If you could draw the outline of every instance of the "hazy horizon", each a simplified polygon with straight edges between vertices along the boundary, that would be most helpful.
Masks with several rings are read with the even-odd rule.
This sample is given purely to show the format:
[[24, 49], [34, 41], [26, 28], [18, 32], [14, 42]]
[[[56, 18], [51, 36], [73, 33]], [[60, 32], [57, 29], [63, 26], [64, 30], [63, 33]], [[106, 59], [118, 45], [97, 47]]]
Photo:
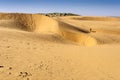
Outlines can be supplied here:
[[70, 1], [66, 0], [67, 1], [61, 0], [19, 0], [21, 1], [15, 0], [0, 0], [0, 12], [12, 12], [29, 13], [49, 13], [58, 12], [65, 13], [63, 12], [68, 13], [72, 13], [89, 16], [120, 16], [120, 10], [119, 12], [120, 5], [120, 1], [118, 0], [68, 0]]

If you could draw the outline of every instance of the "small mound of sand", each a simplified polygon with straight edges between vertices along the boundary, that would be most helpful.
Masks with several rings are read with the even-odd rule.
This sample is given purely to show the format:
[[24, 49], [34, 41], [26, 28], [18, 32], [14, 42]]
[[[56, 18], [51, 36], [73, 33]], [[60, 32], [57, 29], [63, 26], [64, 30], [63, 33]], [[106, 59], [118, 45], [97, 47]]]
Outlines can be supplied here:
[[77, 44], [87, 46], [92, 46], [97, 45], [97, 43], [96, 39], [92, 38], [92, 37], [82, 33], [76, 33], [72, 31], [66, 30], [62, 30], [62, 34], [64, 38], [76, 43]]

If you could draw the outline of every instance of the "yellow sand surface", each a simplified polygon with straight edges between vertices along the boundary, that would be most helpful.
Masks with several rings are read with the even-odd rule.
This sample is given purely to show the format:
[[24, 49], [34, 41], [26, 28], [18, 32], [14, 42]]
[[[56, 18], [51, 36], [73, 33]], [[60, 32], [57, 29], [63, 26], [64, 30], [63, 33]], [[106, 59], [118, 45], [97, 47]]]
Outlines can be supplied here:
[[107, 17], [100, 17], [78, 16], [58, 17], [50, 18], [42, 15], [34, 14], [28, 14], [8, 13], [1, 13], [0, 16], [0, 80], [120, 80], [120, 20], [119, 18]]

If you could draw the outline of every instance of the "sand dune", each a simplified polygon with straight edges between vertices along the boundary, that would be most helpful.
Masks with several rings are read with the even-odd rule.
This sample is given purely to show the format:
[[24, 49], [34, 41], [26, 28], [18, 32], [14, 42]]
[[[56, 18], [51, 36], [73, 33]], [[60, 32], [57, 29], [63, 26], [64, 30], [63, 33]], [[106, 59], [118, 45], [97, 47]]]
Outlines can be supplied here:
[[93, 17], [87, 16], [82, 16], [80, 17], [73, 17], [70, 19], [79, 20], [84, 20], [97, 21], [120, 21], [120, 18], [110, 17], [95, 17], [91, 16]]
[[[36, 32], [44, 34], [56, 34], [61, 36], [61, 38], [65, 39], [72, 42], [76, 42], [74, 43], [77, 44], [87, 46], [91, 46], [101, 44], [109, 44], [107, 39], [102, 39], [100, 38], [106, 37], [103, 35], [103, 37], [102, 36], [102, 34], [99, 36], [98, 37], [97, 33], [106, 33], [109, 37], [109, 34], [119, 35], [120, 32], [119, 31], [120, 28], [119, 27], [115, 29], [114, 28], [113, 26], [111, 25], [109, 24], [116, 23], [112, 25], [115, 25], [118, 24], [117, 26], [119, 26], [120, 22], [119, 24], [119, 18], [101, 17], [83, 17], [79, 16], [65, 17], [55, 18], [55, 20], [51, 18], [42, 15], [36, 14], [23, 14], [13, 13], [9, 14], [5, 13], [6, 14], [2, 13], [1, 15], [0, 13], [0, 20], [1, 18], [0, 25], [3, 27], [11, 28], [16, 29], [20, 29], [25, 31]], [[107, 28], [106, 29], [106, 24], [107, 26], [111, 26], [113, 27]], [[92, 22], [88, 21], [88, 22], [84, 20], [91, 20]], [[117, 40], [116, 44], [117, 43], [120, 42], [119, 40]], [[94, 22], [96, 22], [92, 20], [96, 20], [97, 21], [95, 24]], [[99, 24], [98, 20], [99, 21], [101, 22]], [[82, 20], [84, 21], [82, 24]], [[113, 43], [115, 43], [114, 40]], [[92, 31], [89, 30], [91, 29]], [[76, 18], [77, 20], [76, 22]], [[107, 36], [106, 38], [108, 38]], [[120, 38], [116, 38], [118, 39]], [[100, 24], [101, 23], [103, 24]], [[98, 27], [99, 26], [101, 27]], [[92, 34], [93, 33], [95, 34]], [[110, 42], [111, 44], [111, 41]]]
[[[104, 21], [105, 16], [104, 18], [102, 17], [101, 17], [101, 21], [100, 22], [98, 18], [100, 18], [100, 17], [96, 17], [96, 18], [93, 17], [95, 21], [91, 20], [93, 19], [89, 17], [88, 18], [92, 19], [88, 21], [87, 19], [86, 21], [86, 17], [84, 20], [76, 20], [72, 19], [77, 17], [76, 16], [71, 16], [73, 17], [60, 17], [55, 19], [58, 19], [63, 22], [77, 28], [78, 29], [77, 32], [82, 33], [93, 38], [95, 41], [96, 39], [97, 45], [110, 44], [120, 44], [120, 35], [119, 37], [120, 33], [120, 27], [119, 27], [120, 25], [119, 18], [117, 18], [111, 19], [110, 17], [105, 20]], [[91, 28], [91, 33], [90, 31]]]
[[[0, 16], [0, 80], [120, 80], [120, 68], [119, 70], [120, 64], [120, 35], [120, 23], [118, 19], [119, 18], [105, 18], [101, 17], [100, 19], [92, 17], [85, 18], [81, 20], [79, 20], [80, 16], [57, 17], [51, 18], [42, 15], [34, 14], [28, 14], [8, 13], [1, 13]], [[79, 19], [74, 19], [77, 18]]]
[[15, 24], [17, 21], [18, 25], [22, 26], [22, 29], [27, 31], [38, 32], [44, 33], [47, 32], [54, 32], [52, 33], [60, 32], [57, 30], [59, 30], [57, 26], [57, 22], [55, 20], [51, 19], [48, 17], [42, 15], [32, 14], [24, 14], [12, 13], [10, 14], [8, 13], [9, 14], [5, 13], [1, 14], [3, 13], [0, 14], [0, 19], [3, 20], [10, 20], [15, 21]]
[[89, 33], [91, 32], [83, 28], [78, 28], [75, 26], [70, 25], [70, 24], [59, 21], [58, 21], [60, 28], [61, 34], [62, 32], [62, 37], [68, 40], [75, 42], [80, 45], [88, 46], [92, 46], [97, 45], [97, 41], [95, 39], [88, 35], [88, 33]]
[[[56, 33], [60, 35], [65, 39], [67, 39], [77, 43], [81, 45], [85, 45], [85, 46], [89, 45], [93, 45], [97, 43], [96, 42], [95, 39], [91, 38], [91, 37], [84, 34], [85, 33], [89, 33], [89, 31], [84, 29], [80, 29], [79, 27], [79, 29], [73, 26], [71, 26], [68, 24], [58, 21], [58, 22], [54, 20], [49, 18], [42, 15], [24, 14], [1, 14], [0, 17], [1, 15], [0, 19], [1, 17], [1, 21], [0, 25], [6, 27], [13, 28], [11, 27], [18, 28], [28, 31], [43, 33]], [[78, 34], [76, 32], [75, 34], [75, 30], [76, 31], [82, 32]], [[72, 31], [70, 30], [74, 31], [74, 32], [70, 32]]]

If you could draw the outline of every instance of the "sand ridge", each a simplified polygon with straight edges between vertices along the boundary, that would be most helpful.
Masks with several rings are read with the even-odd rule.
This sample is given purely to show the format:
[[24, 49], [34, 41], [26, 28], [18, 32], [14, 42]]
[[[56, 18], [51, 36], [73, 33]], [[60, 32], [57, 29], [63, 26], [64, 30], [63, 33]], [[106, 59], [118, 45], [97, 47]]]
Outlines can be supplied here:
[[5, 14], [1, 13], [0, 16], [0, 80], [120, 80], [120, 49], [120, 30], [119, 32], [120, 26], [120, 22], [116, 20], [111, 21], [87, 20], [78, 20], [72, 19], [78, 17], [79, 19], [79, 16], [60, 17], [50, 18], [45, 16], [33, 14], [3, 13]]
[[[85, 33], [89, 33], [89, 31], [84, 29], [77, 29], [77, 28], [73, 26], [69, 26], [71, 25], [58, 21], [55, 21], [55, 20], [48, 17], [42, 15], [30, 14], [16, 14], [18, 13], [14, 14], [16, 13], [12, 14], [14, 13], [9, 14], [5, 13], [7, 14], [0, 14], [1, 23], [0, 24], [2, 26], [9, 27], [10, 29], [10, 26], [17, 28], [24, 29], [22, 30], [36, 32], [40, 33], [44, 34], [42, 33], [46, 33], [50, 34], [51, 33], [60, 35], [63, 38], [79, 44], [82, 45], [88, 46], [89, 45], [95, 45], [97, 42], [96, 43], [95, 39], [91, 38], [91, 37], [84, 34]], [[82, 33], [76, 34], [78, 33], [73, 33], [76, 31], [77, 31], [77, 30], [81, 32]], [[74, 32], [71, 32], [72, 29]]]
[[63, 21], [58, 21], [60, 28], [61, 33], [63, 37], [64, 38], [68, 40], [72, 41], [79, 45], [90, 46], [92, 46], [97, 45], [97, 41], [93, 38], [91, 37], [93, 36], [87, 35], [91, 32], [90, 31], [82, 28], [78, 28], [75, 26], [71, 25], [67, 23], [61, 22]]
[[101, 17], [95, 16], [78, 16], [80, 17], [76, 16], [71, 17], [67, 16], [71, 19], [76, 20], [86, 20], [90, 21], [88, 20], [93, 21], [120, 21], [120, 18], [114, 17], [103, 17], [99, 16]]
[[[115, 36], [118, 38], [112, 37], [112, 35], [119, 35], [119, 22], [119, 18], [103, 17], [89, 17], [75, 16], [69, 17], [71, 16], [64, 17], [60, 17], [52, 18], [54, 19], [44, 16], [45, 15], [34, 14], [10, 13], [1, 13], [0, 16], [0, 26], [15, 29], [20, 29], [25, 31], [41, 33], [42, 34], [56, 34], [60, 36], [62, 38], [75, 43], [75, 44], [87, 46], [92, 46], [101, 44], [118, 43], [120, 42], [118, 39], [119, 39], [119, 36]], [[114, 29], [114, 25], [117, 26], [118, 26], [117, 29]], [[111, 26], [108, 30], [107, 26]], [[110, 35], [111, 34], [112, 34], [111, 37], [109, 37]], [[105, 37], [105, 35], [107, 36], [108, 34], [108, 37]], [[106, 39], [109, 38], [110, 38], [111, 39]], [[97, 21], [96, 23], [94, 22]], [[104, 30], [103, 28], [104, 26]], [[88, 21], [89, 20], [91, 21]], [[113, 24], [114, 23], [116, 24]], [[101, 27], [98, 27], [99, 26]], [[115, 40], [116, 39], [118, 40]]]
[[[25, 31], [41, 33], [42, 34], [56, 34], [60, 36], [62, 38], [75, 43], [75, 44], [87, 46], [92, 46], [102, 44], [109, 44], [109, 42], [112, 43], [112, 42], [115, 43], [114, 37], [105, 37], [105, 35], [104, 34], [110, 36], [109, 34], [119, 35], [119, 22], [119, 18], [103, 17], [87, 17], [77, 16], [57, 17], [52, 19], [52, 18], [47, 17], [43, 15], [37, 14], [32, 14], [8, 13], [1, 13], [0, 16], [0, 26], [6, 28], [4, 27], [15, 29], [20, 29]], [[116, 29], [112, 29], [114, 28], [113, 25], [118, 26], [118, 30]], [[120, 41], [118, 39], [120, 38], [117, 38], [116, 43], [119, 43]], [[109, 29], [105, 26], [113, 26], [109, 28]], [[107, 39], [107, 38], [111, 38], [113, 41]], [[95, 23], [93, 22], [98, 21]], [[101, 35], [99, 36], [98, 36], [99, 34]], [[100, 33], [105, 33], [103, 34]], [[117, 23], [118, 25], [116, 25]], [[103, 28], [104, 26], [104, 30]], [[89, 20], [91, 21], [88, 21]], [[113, 24], [114, 23], [116, 24]], [[98, 27], [99, 26], [101, 27]], [[101, 37], [102, 36], [104, 37]], [[104, 39], [101, 39], [102, 38]]]
[[45, 32], [55, 32], [53, 33], [60, 32], [56, 30], [58, 30], [57, 23], [55, 20], [51, 19], [48, 17], [42, 15], [34, 14], [24, 14], [20, 13], [22, 14], [18, 13], [1, 13], [0, 16], [0, 20], [14, 20], [16, 24], [17, 21], [18, 25], [22, 26], [22, 29], [27, 31], [38, 32], [44, 33]]
[[[110, 19], [112, 18], [108, 17], [105, 21], [104, 18], [106, 17], [95, 17], [93, 21], [92, 18], [92, 16], [89, 21], [84, 19], [85, 20], [75, 20], [72, 18], [79, 18], [83, 16], [77, 17], [79, 16], [69, 16], [67, 17], [58, 17], [58, 19], [62, 21], [63, 23], [68, 24], [69, 29], [71, 25], [73, 27], [74, 27], [78, 30], [74, 31], [76, 30], [73, 31], [78, 32], [77, 34], [81, 33], [85, 35], [89, 36], [94, 39], [97, 43], [96, 45], [112, 44], [120, 44], [120, 35], [119, 37], [120, 33], [120, 27], [119, 27], [120, 25], [119, 18]], [[102, 19], [100, 20], [100, 22], [98, 18]], [[55, 19], [57, 20], [57, 18]], [[78, 38], [80, 38], [79, 36]], [[82, 39], [84, 39], [83, 37]], [[97, 21], [94, 21], [95, 20]], [[88, 41], [89, 43], [89, 40]]]

